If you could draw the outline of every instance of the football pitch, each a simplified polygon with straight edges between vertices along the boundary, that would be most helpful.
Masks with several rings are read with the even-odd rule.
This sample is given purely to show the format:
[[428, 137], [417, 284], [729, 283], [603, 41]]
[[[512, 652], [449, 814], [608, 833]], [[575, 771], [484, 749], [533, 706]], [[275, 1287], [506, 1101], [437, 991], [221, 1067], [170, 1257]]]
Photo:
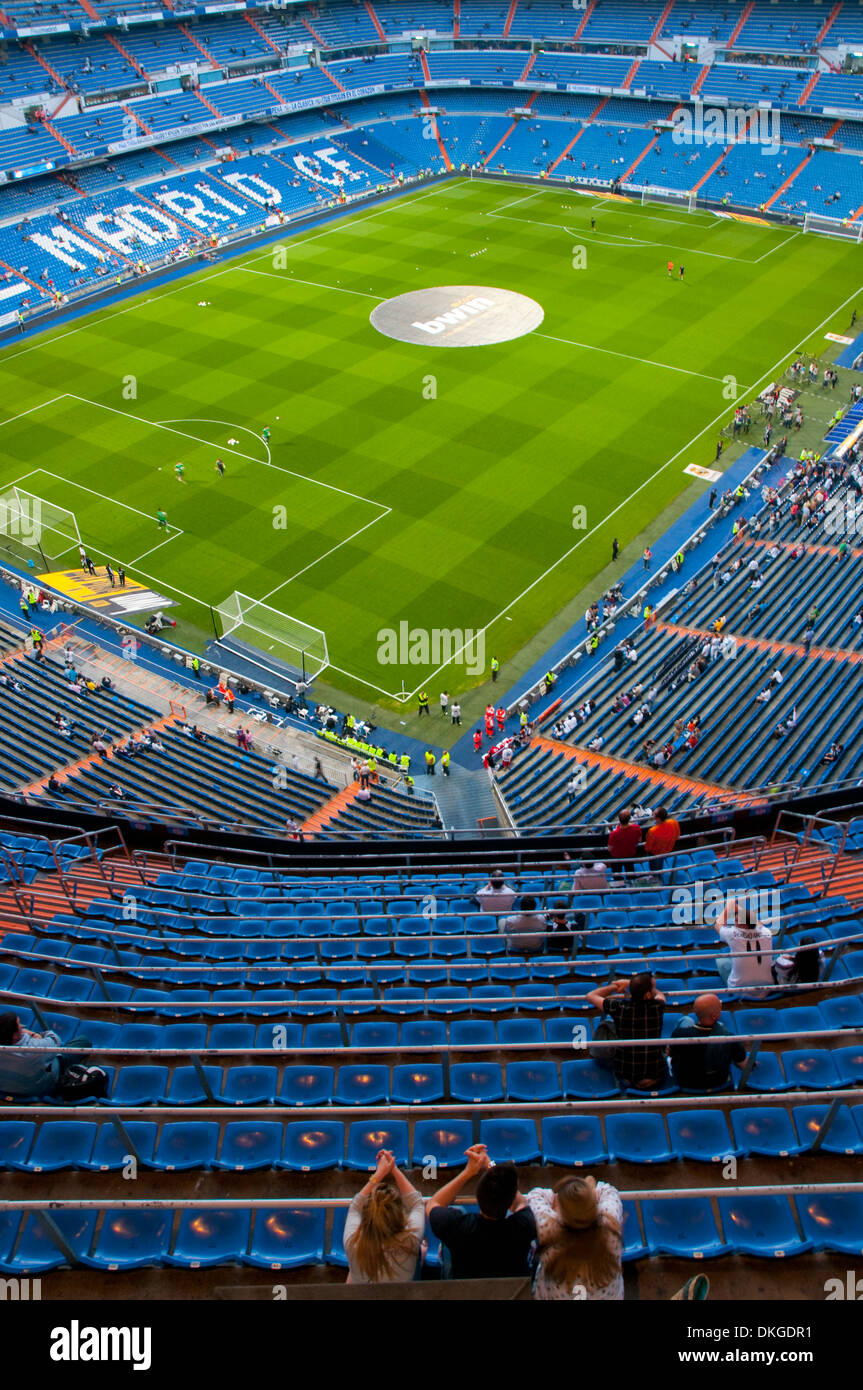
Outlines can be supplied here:
[[[173, 598], [185, 640], [213, 636], [210, 609], [236, 591], [327, 634], [330, 686], [391, 709], [424, 687], [462, 692], [486, 679], [473, 662], [439, 670], [442, 647], [399, 649], [384, 639], [404, 622], [413, 632], [484, 634], [485, 656], [506, 663], [607, 564], [615, 536], [622, 550], [692, 483], [686, 464], [712, 465], [718, 432], [734, 408], [777, 377], [799, 347], [833, 358], [825, 332], [846, 332], [860, 281], [860, 250], [855, 244], [678, 209], [591, 198], [553, 188], [453, 179], [270, 245], [9, 348], [0, 355], [0, 493], [14, 485], [74, 514], [92, 558], [122, 564], [130, 576]], [[545, 312], [539, 328], [510, 342], [455, 349], [394, 341], [377, 333], [368, 316], [383, 300], [436, 286], [495, 287], [528, 296]], [[61, 567], [77, 566], [77, 547], [54, 537], [45, 548]], [[282, 656], [276, 635], [258, 644]], [[157, 510], [167, 512], [168, 531], [158, 529]]]

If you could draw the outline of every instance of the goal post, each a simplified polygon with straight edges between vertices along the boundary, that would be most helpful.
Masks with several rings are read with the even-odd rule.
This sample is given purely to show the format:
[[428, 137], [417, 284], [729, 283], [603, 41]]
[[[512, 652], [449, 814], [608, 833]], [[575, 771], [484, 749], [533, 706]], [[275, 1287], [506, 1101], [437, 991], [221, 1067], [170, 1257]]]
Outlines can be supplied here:
[[810, 232], [856, 242], [863, 240], [863, 221], [853, 221], [849, 218], [834, 218], [819, 214], [807, 213], [804, 218], [803, 232]]
[[327, 641], [324, 631], [235, 590], [229, 597], [213, 609], [220, 619], [222, 630], [217, 642], [224, 650], [242, 658], [253, 667], [259, 666], [262, 678], [276, 667], [287, 667], [298, 676], [311, 678], [321, 674], [329, 664]]
[[642, 206], [659, 204], [675, 206], [690, 213], [695, 212], [697, 205], [697, 193], [686, 190], [677, 190], [651, 185], [647, 185], [642, 188], [641, 202]]
[[74, 568], [79, 566], [78, 547], [83, 543], [75, 512], [12, 484], [0, 494], [0, 535], [11, 554], [31, 560], [35, 551], [49, 566], [58, 565], [69, 552], [74, 553]]

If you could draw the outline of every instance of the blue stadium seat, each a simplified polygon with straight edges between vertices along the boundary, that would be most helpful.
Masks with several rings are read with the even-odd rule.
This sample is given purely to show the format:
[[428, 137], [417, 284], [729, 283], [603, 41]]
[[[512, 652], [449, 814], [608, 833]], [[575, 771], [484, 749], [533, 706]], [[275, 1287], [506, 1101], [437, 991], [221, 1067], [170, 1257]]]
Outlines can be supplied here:
[[336, 1022], [328, 1022], [324, 1023], [313, 1023], [306, 1025], [303, 1040], [303, 1047], [308, 1049], [313, 1048], [340, 1048], [344, 1046], [344, 1040], [340, 1024]]
[[67, 1121], [42, 1123], [26, 1165], [27, 1171], [37, 1173], [58, 1171], [64, 1169], [86, 1169], [96, 1140], [97, 1124], [87, 1121]]
[[[195, 1067], [175, 1067], [164, 1102], [170, 1105], [184, 1106], [207, 1103], [209, 1100]], [[222, 1084], [222, 1067], [205, 1064], [202, 1069], [214, 1097], [218, 1097]]]
[[194, 1269], [211, 1267], [228, 1263], [239, 1263], [246, 1254], [249, 1242], [251, 1212], [242, 1209], [187, 1209], [182, 1212], [173, 1250], [167, 1257], [167, 1263], [173, 1266]]
[[[825, 1152], [852, 1155], [863, 1155], [863, 1136], [858, 1131], [848, 1105], [842, 1105], [838, 1109], [819, 1147]], [[813, 1143], [830, 1108], [826, 1105], [793, 1106], [792, 1113], [796, 1129], [804, 1152]]]
[[823, 1019], [823, 1027], [830, 1028], [863, 1027], [863, 999], [857, 995], [846, 995], [823, 1000], [818, 1007]]
[[623, 1264], [646, 1257], [649, 1252], [641, 1233], [637, 1204], [633, 1202], [623, 1202]]
[[423, 1120], [416, 1123], [414, 1130], [413, 1162], [415, 1167], [424, 1167], [433, 1159], [439, 1169], [463, 1165], [465, 1151], [473, 1142], [471, 1120], [447, 1118], [439, 1120]]
[[233, 1171], [245, 1171], [274, 1168], [281, 1156], [283, 1140], [283, 1128], [281, 1123], [274, 1121], [239, 1121], [226, 1124], [220, 1155], [214, 1165], [218, 1170]]
[[837, 1071], [831, 1052], [825, 1048], [787, 1050], [783, 1053], [782, 1062], [786, 1077], [792, 1087], [820, 1090], [837, 1088], [845, 1084]]
[[494, 1024], [492, 1020], [454, 1020], [450, 1026], [450, 1034], [449, 1039], [451, 1046], [493, 1045], [496, 1041]]
[[219, 1101], [233, 1105], [264, 1105], [274, 1103], [278, 1078], [278, 1069], [274, 1066], [261, 1066], [239, 1065], [226, 1068], [223, 1089], [218, 1097]]
[[[90, 1158], [86, 1166], [89, 1171], [101, 1172], [122, 1170], [128, 1166], [132, 1151], [113, 1123], [105, 1122], [100, 1125], [98, 1135]], [[151, 1167], [159, 1128], [156, 1122], [148, 1121], [124, 1120], [123, 1125], [142, 1165], [146, 1168]]]
[[[4, 1273], [29, 1275], [40, 1274], [67, 1265], [66, 1258], [52, 1238], [35, 1211], [24, 1215], [21, 1222], [21, 1238], [14, 1256], [11, 1252], [15, 1234], [19, 1228], [19, 1213], [9, 1213], [0, 1230], [0, 1255], [2, 1259], [0, 1266]], [[76, 1210], [57, 1210], [49, 1213], [78, 1261], [83, 1260], [91, 1246], [98, 1213]]]
[[92, 1268], [110, 1271], [127, 1270], [162, 1264], [165, 1259], [170, 1241], [174, 1213], [169, 1210], [139, 1210], [110, 1211], [106, 1213], [93, 1252], [82, 1261]]
[[490, 985], [475, 986], [472, 991], [472, 999], [474, 1011], [483, 1014], [493, 1014], [511, 1012], [513, 1008], [512, 988], [504, 984], [488, 984]]
[[613, 1113], [606, 1117], [606, 1133], [609, 1152], [613, 1160], [637, 1163], [659, 1163], [673, 1161], [676, 1156], [669, 1147], [663, 1120], [660, 1115], [644, 1111], [627, 1114]]
[[561, 1094], [557, 1063], [548, 1061], [521, 1061], [508, 1063], [506, 1070], [506, 1095], [508, 1100], [535, 1102], [560, 1099]]
[[132, 1065], [118, 1070], [110, 1097], [106, 1098], [104, 1103], [114, 1106], [136, 1106], [161, 1103], [165, 1100], [170, 1072], [166, 1066], [140, 1066]]
[[732, 1130], [740, 1152], [747, 1156], [755, 1154], [773, 1157], [790, 1157], [801, 1153], [805, 1147], [797, 1140], [791, 1120], [786, 1111], [778, 1106], [764, 1107], [749, 1107], [731, 1110]]
[[532, 1119], [483, 1119], [480, 1126], [480, 1141], [487, 1145], [489, 1155], [495, 1163], [511, 1161], [517, 1164], [525, 1164], [540, 1161], [541, 1151], [537, 1141], [536, 1126]]
[[620, 1095], [620, 1088], [611, 1070], [588, 1058], [566, 1061], [561, 1064], [563, 1093], [566, 1098], [587, 1099], [585, 1100], [612, 1098]]
[[731, 1140], [726, 1120], [720, 1110], [698, 1109], [668, 1113], [667, 1122], [672, 1145], [681, 1158], [695, 1161], [716, 1162], [730, 1156], [737, 1156], [740, 1151]]
[[859, 1043], [849, 1046], [833, 1049], [830, 1055], [840, 1078], [840, 1084], [854, 1086], [863, 1084], [863, 1038]]
[[818, 1251], [827, 1251], [854, 1256], [863, 1255], [863, 1196], [859, 1192], [814, 1194], [807, 1196], [798, 1195], [794, 1198], [801, 1223], [809, 1248]]
[[365, 1172], [372, 1172], [376, 1166], [376, 1155], [382, 1149], [392, 1150], [398, 1167], [407, 1167], [409, 1163], [408, 1125], [405, 1121], [393, 1120], [386, 1123], [362, 1121], [351, 1123], [348, 1128], [348, 1144], [345, 1164], [347, 1168]]
[[514, 1019], [503, 1019], [498, 1023], [497, 1034], [498, 1040], [501, 1046], [508, 1046], [512, 1044], [525, 1044], [530, 1043], [543, 1044], [545, 1040], [543, 1021], [539, 1019], [518, 1018]]
[[442, 1065], [433, 1063], [418, 1063], [414, 1065], [399, 1065], [393, 1068], [391, 1099], [394, 1104], [428, 1104], [444, 1099], [444, 1082]]
[[474, 1103], [502, 1101], [504, 1097], [502, 1068], [498, 1064], [479, 1062], [453, 1064], [450, 1069], [450, 1093], [453, 1100]]
[[15, 1120], [17, 1121], [0, 1121], [0, 1169], [9, 1169], [17, 1171], [27, 1171], [28, 1165], [27, 1161], [36, 1132], [36, 1122]]
[[388, 1067], [379, 1065], [353, 1066], [340, 1066], [335, 1089], [334, 1099], [337, 1104], [350, 1105], [371, 1105], [389, 1102], [390, 1073]]
[[778, 1093], [791, 1089], [793, 1083], [786, 1078], [778, 1055], [762, 1048], [759, 1052], [754, 1066], [748, 1076], [746, 1085], [749, 1090], [764, 1093]]
[[324, 1210], [279, 1208], [271, 1211], [260, 1209], [255, 1213], [254, 1234], [247, 1254], [241, 1256], [241, 1262], [258, 1268], [271, 1269], [295, 1268], [323, 1263], [323, 1252], [326, 1214]]
[[352, 1046], [372, 1048], [378, 1047], [394, 1049], [398, 1047], [398, 1024], [391, 1022], [359, 1022], [354, 1025], [352, 1031]]
[[592, 1116], [580, 1115], [544, 1116], [541, 1123], [543, 1161], [567, 1167], [580, 1167], [608, 1161], [609, 1157], [604, 1144], [599, 1120]]
[[292, 1106], [317, 1106], [329, 1104], [332, 1100], [335, 1081], [335, 1069], [330, 1066], [285, 1066], [281, 1085], [276, 1097], [277, 1103]]
[[214, 1121], [191, 1120], [165, 1123], [160, 1129], [156, 1151], [152, 1159], [152, 1166], [159, 1171], [176, 1171], [205, 1170], [214, 1167], [219, 1139], [219, 1125]]
[[726, 1249], [716, 1224], [710, 1201], [699, 1197], [675, 1197], [664, 1199], [654, 1199], [642, 1202], [641, 1206], [647, 1249], [651, 1255], [671, 1255], [691, 1259], [711, 1258], [725, 1253]]
[[738, 1254], [772, 1257], [790, 1256], [811, 1249], [810, 1241], [799, 1237], [788, 1198], [777, 1194], [762, 1196], [733, 1196], [720, 1198], [718, 1202], [722, 1223], [729, 1249]]
[[437, 1020], [423, 1020], [421, 1021], [409, 1021], [401, 1025], [401, 1048], [436, 1046], [445, 1046], [447, 1042], [447, 1024]]
[[288, 1171], [301, 1172], [319, 1171], [338, 1167], [342, 1163], [345, 1146], [345, 1127], [342, 1121], [310, 1120], [287, 1123], [285, 1130], [283, 1155], [277, 1166]]

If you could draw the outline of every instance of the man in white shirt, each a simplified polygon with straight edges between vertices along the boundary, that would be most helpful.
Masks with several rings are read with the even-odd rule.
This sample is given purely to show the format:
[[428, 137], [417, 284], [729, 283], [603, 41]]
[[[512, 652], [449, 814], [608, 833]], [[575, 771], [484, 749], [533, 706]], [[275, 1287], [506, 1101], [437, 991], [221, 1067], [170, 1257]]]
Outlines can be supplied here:
[[518, 895], [514, 889], [505, 882], [502, 870], [494, 869], [487, 884], [476, 892], [475, 897], [479, 904], [482, 911], [490, 913], [503, 913], [509, 911]]
[[768, 927], [758, 922], [756, 912], [742, 902], [735, 901], [728, 904], [717, 920], [716, 929], [719, 937], [729, 948], [729, 955], [717, 960], [717, 970], [729, 987], [747, 998], [763, 998], [765, 990], [751, 987], [773, 984], [772, 963], [773, 934]]

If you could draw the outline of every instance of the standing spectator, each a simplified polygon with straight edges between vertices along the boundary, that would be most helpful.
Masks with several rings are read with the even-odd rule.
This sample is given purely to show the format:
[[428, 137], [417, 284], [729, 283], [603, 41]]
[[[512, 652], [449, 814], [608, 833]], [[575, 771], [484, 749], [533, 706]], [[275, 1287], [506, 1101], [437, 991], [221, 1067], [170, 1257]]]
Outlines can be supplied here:
[[619, 980], [591, 991], [586, 996], [588, 1003], [609, 1017], [619, 1040], [645, 1040], [643, 1045], [616, 1049], [612, 1063], [616, 1077], [622, 1085], [641, 1090], [653, 1090], [667, 1082], [667, 1070], [662, 1048], [648, 1045], [647, 1040], [661, 1038], [666, 998], [656, 986], [652, 972], [643, 972], [632, 976], [628, 982]]
[[461, 714], [460, 703], [456, 700], [454, 700], [450, 708], [451, 720], [452, 725], [460, 726], [461, 720]]
[[349, 1261], [348, 1284], [408, 1282], [415, 1277], [425, 1229], [424, 1200], [399, 1169], [391, 1151], [380, 1150], [376, 1156], [376, 1169], [366, 1184], [352, 1200], [345, 1223], [343, 1244]]
[[618, 825], [610, 832], [607, 846], [610, 859], [614, 861], [620, 861], [621, 872], [625, 874], [628, 868], [635, 868], [625, 862], [635, 858], [641, 841], [642, 832], [638, 823], [632, 821], [632, 813], [628, 808], [618, 812]]
[[648, 829], [645, 839], [645, 851], [649, 858], [652, 868], [660, 868], [665, 857], [673, 851], [681, 833], [681, 829], [677, 820], [669, 816], [665, 807], [659, 807], [654, 814], [654, 825]]
[[652, 552], [650, 547], [646, 547], [643, 552], [643, 567], [645, 571], [650, 571], [652, 560]]
[[516, 890], [505, 882], [503, 871], [499, 869], [493, 869], [488, 882], [474, 894], [475, 898], [484, 912], [495, 913], [508, 912], [517, 898]]
[[771, 947], [774, 941], [769, 927], [760, 923], [754, 910], [744, 903], [735, 900], [724, 909], [715, 923], [718, 936], [729, 948], [729, 955], [717, 960], [718, 972], [731, 990], [739, 990], [743, 997], [764, 998], [764, 990], [751, 987], [771, 984], [773, 980]]
[[680, 1088], [691, 1091], [707, 1091], [723, 1089], [729, 1085], [731, 1063], [740, 1065], [745, 1061], [746, 1052], [742, 1044], [736, 1041], [725, 1024], [721, 1022], [722, 1003], [714, 993], [697, 996], [693, 1006], [693, 1014], [682, 1018], [677, 1024], [671, 1038], [710, 1037], [728, 1039], [724, 1042], [712, 1042], [702, 1047], [690, 1046], [670, 1049], [671, 1067], [675, 1081]]
[[[517, 1171], [512, 1163], [492, 1165], [485, 1145], [478, 1144], [466, 1149], [467, 1166], [429, 1200], [427, 1212], [430, 1229], [442, 1242], [442, 1270], [444, 1277], [466, 1279], [527, 1276], [528, 1256], [536, 1234], [535, 1218], [519, 1194]], [[476, 1193], [478, 1212], [466, 1211], [450, 1205], [470, 1180], [479, 1176]]]
[[593, 1177], [567, 1176], [557, 1183], [554, 1189], [536, 1188], [525, 1194], [525, 1200], [536, 1221], [539, 1259], [533, 1294], [539, 1300], [570, 1301], [574, 1298], [593, 1300], [619, 1301], [623, 1299], [622, 1250], [623, 1209], [619, 1191], [606, 1182], [597, 1183]]

